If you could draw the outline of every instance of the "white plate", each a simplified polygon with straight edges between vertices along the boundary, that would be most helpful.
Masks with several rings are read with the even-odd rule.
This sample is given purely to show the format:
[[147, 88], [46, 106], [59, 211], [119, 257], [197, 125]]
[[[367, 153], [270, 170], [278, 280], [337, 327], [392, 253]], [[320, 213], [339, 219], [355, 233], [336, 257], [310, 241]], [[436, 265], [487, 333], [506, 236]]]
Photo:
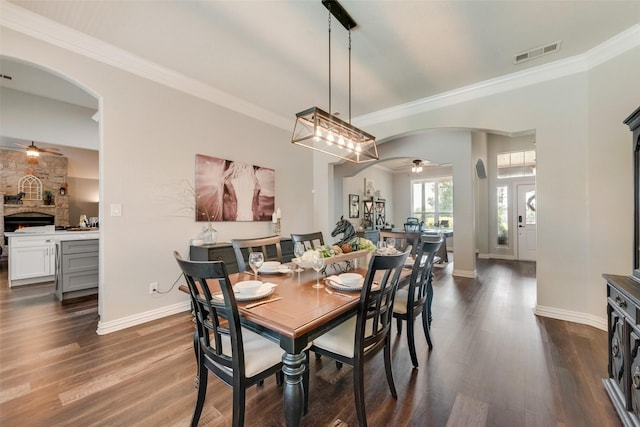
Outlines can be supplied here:
[[272, 288], [265, 288], [265, 290], [260, 291], [255, 294], [251, 295], [244, 295], [237, 293], [235, 295], [236, 301], [250, 301], [260, 299], [266, 297], [270, 295], [275, 291], [275, 287], [270, 287]]
[[362, 288], [364, 280], [364, 277], [359, 285], [360, 286], [347, 286], [343, 284], [327, 278], [326, 280], [325, 278], [325, 283], [329, 286], [337, 290], [350, 292], [354, 292], [358, 291], [359, 292]]

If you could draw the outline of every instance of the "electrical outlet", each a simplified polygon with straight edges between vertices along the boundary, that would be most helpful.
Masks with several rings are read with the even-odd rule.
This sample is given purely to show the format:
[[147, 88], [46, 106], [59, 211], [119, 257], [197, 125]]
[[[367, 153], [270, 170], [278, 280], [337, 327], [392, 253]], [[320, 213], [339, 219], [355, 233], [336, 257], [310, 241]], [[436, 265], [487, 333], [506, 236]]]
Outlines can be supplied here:
[[157, 282], [153, 282], [149, 284], [149, 292], [150, 294], [157, 293], [158, 291], [158, 284]]

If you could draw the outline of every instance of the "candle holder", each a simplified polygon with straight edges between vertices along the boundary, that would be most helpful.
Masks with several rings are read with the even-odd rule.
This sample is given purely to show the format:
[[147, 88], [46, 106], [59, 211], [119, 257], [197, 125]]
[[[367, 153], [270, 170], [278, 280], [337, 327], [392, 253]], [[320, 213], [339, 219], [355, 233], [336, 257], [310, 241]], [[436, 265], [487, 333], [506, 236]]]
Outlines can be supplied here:
[[276, 235], [280, 235], [281, 233], [281, 220], [282, 219], [278, 218], [275, 223], [273, 223], [274, 234]]

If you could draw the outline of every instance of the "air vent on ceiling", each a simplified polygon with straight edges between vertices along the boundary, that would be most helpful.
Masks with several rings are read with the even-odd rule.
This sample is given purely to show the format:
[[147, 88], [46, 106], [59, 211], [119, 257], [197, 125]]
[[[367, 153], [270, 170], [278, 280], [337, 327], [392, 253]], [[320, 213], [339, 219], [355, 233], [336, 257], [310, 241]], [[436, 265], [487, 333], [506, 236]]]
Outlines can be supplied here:
[[525, 52], [520, 53], [514, 56], [513, 64], [517, 64], [543, 56], [557, 51], [560, 49], [561, 41], [556, 41], [556, 42], [543, 46], [535, 48]]

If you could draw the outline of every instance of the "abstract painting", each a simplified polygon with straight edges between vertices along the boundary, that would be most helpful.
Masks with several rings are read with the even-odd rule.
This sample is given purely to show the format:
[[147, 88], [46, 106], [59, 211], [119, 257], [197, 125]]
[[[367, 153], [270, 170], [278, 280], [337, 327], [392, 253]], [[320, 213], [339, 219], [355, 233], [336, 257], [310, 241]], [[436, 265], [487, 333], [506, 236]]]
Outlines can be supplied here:
[[275, 170], [236, 161], [226, 160], [198, 154], [196, 158], [196, 221], [271, 221], [275, 200]]

